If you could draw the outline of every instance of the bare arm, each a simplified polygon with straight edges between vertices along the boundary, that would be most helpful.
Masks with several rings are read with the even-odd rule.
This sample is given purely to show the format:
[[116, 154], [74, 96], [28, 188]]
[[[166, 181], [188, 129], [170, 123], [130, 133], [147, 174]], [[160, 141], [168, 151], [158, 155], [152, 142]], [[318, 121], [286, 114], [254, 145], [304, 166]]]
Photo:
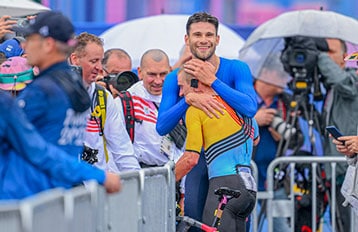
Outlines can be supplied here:
[[175, 166], [175, 173], [176, 181], [178, 181], [184, 177], [187, 173], [189, 173], [192, 168], [196, 165], [197, 165], [199, 158], [200, 155], [196, 152], [186, 151], [183, 155], [177, 162]]

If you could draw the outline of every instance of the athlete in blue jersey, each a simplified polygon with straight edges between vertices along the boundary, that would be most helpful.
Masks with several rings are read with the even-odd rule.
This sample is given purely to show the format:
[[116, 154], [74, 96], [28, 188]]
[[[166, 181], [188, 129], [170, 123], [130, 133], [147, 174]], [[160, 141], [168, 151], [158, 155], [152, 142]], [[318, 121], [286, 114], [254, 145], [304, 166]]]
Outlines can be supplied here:
[[107, 173], [83, 162], [79, 162], [76, 158], [72, 157], [57, 147], [45, 142], [43, 138], [36, 132], [32, 124], [30, 124], [24, 114], [15, 103], [14, 99], [7, 93], [0, 91], [0, 174], [1, 178], [0, 185], [0, 199], [21, 199], [25, 197], [30, 196], [44, 190], [56, 187], [63, 187], [67, 188], [79, 184], [86, 180], [95, 180], [99, 183], [104, 185], [108, 193], [117, 192], [120, 188], [120, 180], [118, 175]]
[[[252, 117], [255, 115], [257, 107], [256, 96], [252, 83], [252, 77], [248, 66], [244, 63], [237, 60], [230, 60], [220, 57], [215, 54], [216, 47], [219, 43], [220, 37], [217, 33], [219, 23], [217, 18], [205, 13], [194, 13], [188, 20], [186, 27], [185, 44], [189, 46], [192, 54], [192, 59], [188, 60], [183, 66], [185, 71], [194, 76], [201, 82], [209, 86], [227, 103], [236, 111], [242, 115]], [[163, 86], [163, 95], [158, 114], [158, 118], [156, 128], [159, 134], [162, 135], [169, 133], [184, 115], [190, 104], [202, 110], [211, 117], [220, 117], [220, 113], [223, 113], [224, 106], [220, 103], [211, 95], [200, 93], [191, 93], [183, 98], [179, 98], [179, 88], [177, 84], [177, 70], [175, 70], [167, 76]], [[198, 165], [187, 175], [185, 191], [185, 214], [200, 221], [207, 191], [208, 179], [205, 161], [201, 154]]]

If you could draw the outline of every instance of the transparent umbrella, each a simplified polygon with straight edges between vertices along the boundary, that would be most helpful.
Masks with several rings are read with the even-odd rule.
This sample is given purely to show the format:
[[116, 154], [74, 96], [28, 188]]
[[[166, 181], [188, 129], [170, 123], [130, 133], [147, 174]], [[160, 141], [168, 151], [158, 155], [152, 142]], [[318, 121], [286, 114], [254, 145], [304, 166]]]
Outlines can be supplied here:
[[9, 15], [13, 17], [19, 17], [36, 14], [40, 12], [45, 11], [51, 10], [51, 9], [43, 5], [30, 0], [1, 0], [0, 3], [0, 15]]
[[[255, 78], [260, 78], [261, 71], [267, 62], [271, 62], [274, 53], [278, 54], [284, 49], [284, 38], [286, 37], [303, 36], [321, 38], [337, 38], [349, 43], [349, 47], [352, 51], [357, 50], [358, 40], [358, 22], [356, 19], [330, 11], [310, 10], [301, 10], [284, 13], [267, 21], [259, 26], [252, 32], [239, 52], [239, 58], [244, 61], [247, 62]], [[275, 55], [276, 59], [279, 59], [279, 55]]]

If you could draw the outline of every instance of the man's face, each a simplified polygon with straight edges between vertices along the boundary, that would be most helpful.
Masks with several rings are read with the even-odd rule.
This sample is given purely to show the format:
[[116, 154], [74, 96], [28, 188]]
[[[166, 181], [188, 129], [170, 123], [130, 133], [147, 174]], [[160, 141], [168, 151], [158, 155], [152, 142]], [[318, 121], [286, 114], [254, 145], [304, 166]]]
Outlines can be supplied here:
[[155, 95], [161, 95], [162, 93], [162, 87], [166, 76], [171, 70], [170, 66], [167, 60], [165, 59], [160, 60], [162, 61], [157, 62], [150, 58], [147, 58], [143, 66], [138, 68], [138, 75], [141, 80], [143, 80], [143, 84], [145, 88], [150, 94]]
[[106, 75], [111, 74], [115, 74], [120, 73], [126, 71], [131, 71], [132, 69], [132, 65], [131, 60], [123, 57], [119, 58], [116, 54], [112, 54], [108, 59], [106, 64], [105, 65], [104, 70], [104, 74]]
[[179, 71], [177, 78], [178, 85], [180, 90], [179, 91], [179, 96], [184, 97], [182, 96], [186, 96], [188, 93], [192, 92], [192, 87], [191, 89], [190, 84], [187, 83], [186, 79], [186, 75], [184, 71], [180, 72]]
[[193, 23], [190, 27], [189, 35], [185, 35], [185, 41], [187, 45], [189, 45], [192, 54], [195, 57], [202, 60], [208, 60], [214, 54], [220, 38], [217, 34], [217, 32], [214, 25], [210, 23], [206, 22], [199, 22], [197, 23]]
[[342, 45], [340, 40], [336, 39], [326, 39], [328, 44], [329, 48], [328, 54], [333, 61], [342, 68], [346, 67], [345, 66], [345, 62], [344, 59], [347, 54], [344, 53], [342, 49]]
[[24, 45], [26, 51], [28, 63], [33, 66], [38, 66], [41, 70], [42, 66], [43, 60], [46, 59], [46, 50], [44, 44], [44, 40], [46, 39], [37, 34], [32, 34], [26, 38], [26, 41]]
[[101, 45], [91, 42], [89, 43], [88, 43], [84, 50], [84, 52], [82, 56], [77, 56], [74, 60], [74, 65], [77, 65], [82, 67], [82, 73], [83, 81], [88, 84], [95, 82], [98, 75], [101, 75], [102, 71], [102, 66], [101, 62], [103, 58], [104, 54], [104, 50], [102, 45], [101, 47]]

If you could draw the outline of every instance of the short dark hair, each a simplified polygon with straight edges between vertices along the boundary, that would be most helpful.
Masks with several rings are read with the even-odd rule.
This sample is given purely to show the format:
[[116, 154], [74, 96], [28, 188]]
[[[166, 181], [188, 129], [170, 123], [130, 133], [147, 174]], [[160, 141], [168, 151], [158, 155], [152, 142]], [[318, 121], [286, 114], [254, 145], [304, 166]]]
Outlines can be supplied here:
[[186, 27], [186, 31], [187, 35], [189, 35], [190, 27], [193, 23], [203, 22], [207, 22], [212, 24], [215, 26], [216, 32], [216, 33], [218, 32], [219, 22], [217, 18], [216, 17], [209, 14], [205, 12], [197, 12], [190, 16], [187, 22]]

